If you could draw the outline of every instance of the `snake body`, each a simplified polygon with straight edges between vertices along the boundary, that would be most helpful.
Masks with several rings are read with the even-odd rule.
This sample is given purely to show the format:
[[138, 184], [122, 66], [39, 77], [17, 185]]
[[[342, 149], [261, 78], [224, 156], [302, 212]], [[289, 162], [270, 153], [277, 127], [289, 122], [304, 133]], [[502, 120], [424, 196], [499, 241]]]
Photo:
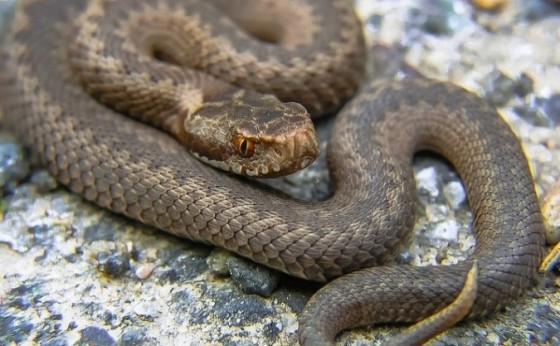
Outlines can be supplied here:
[[[73, 191], [101, 206], [179, 236], [224, 248], [290, 275], [317, 281], [326, 281], [339, 277], [319, 291], [308, 304], [300, 319], [300, 343], [311, 345], [330, 343], [340, 330], [371, 323], [416, 321], [432, 314], [453, 302], [460, 291], [474, 259], [478, 264], [478, 291], [469, 316], [482, 316], [501, 308], [527, 288], [536, 272], [544, 249], [543, 226], [530, 172], [520, 144], [513, 133], [496, 112], [477, 97], [454, 85], [422, 79], [406, 80], [375, 89], [366, 86], [338, 115], [328, 149], [331, 178], [336, 187], [334, 195], [324, 202], [310, 203], [282, 198], [211, 168], [190, 156], [178, 142], [158, 130], [118, 114], [99, 103], [86, 93], [70, 64], [68, 44], [74, 30], [73, 22], [89, 3], [84, 0], [28, 0], [20, 4], [2, 49], [0, 84], [0, 99], [5, 122], [40, 158], [54, 176]], [[409, 235], [414, 222], [414, 182], [410, 161], [415, 152], [424, 149], [438, 152], [450, 161], [464, 180], [477, 231], [477, 245], [469, 261], [447, 266], [411, 267], [380, 266], [396, 255]], [[310, 1], [293, 2], [321, 29], [327, 29], [326, 22], [336, 27], [331, 32], [348, 32], [336, 26], [355, 21], [347, 19], [348, 11], [339, 13], [342, 20], [321, 19], [322, 7], [346, 8], [343, 1]], [[153, 1], [137, 1], [126, 11], [114, 13], [125, 20], [138, 12], [168, 6], [178, 6], [179, 0]], [[245, 51], [263, 60], [267, 59], [266, 52]], [[203, 24], [211, 27], [221, 19], [209, 19]], [[277, 15], [289, 22], [291, 15]], [[263, 33], [261, 38], [270, 39], [271, 33]], [[297, 45], [286, 50], [307, 49]]]

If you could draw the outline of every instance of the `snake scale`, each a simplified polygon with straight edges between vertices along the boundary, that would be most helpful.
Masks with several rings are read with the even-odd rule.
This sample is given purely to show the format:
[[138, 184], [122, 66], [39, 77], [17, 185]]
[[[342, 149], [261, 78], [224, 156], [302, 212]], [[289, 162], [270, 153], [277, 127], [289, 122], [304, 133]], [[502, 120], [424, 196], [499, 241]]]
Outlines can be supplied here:
[[[76, 21], [94, 36], [105, 31], [118, 38], [131, 27], [142, 28], [130, 40], [142, 41], [152, 33], [162, 47], [157, 65], [165, 72], [141, 72], [140, 58], [131, 53], [133, 71], [122, 69], [123, 78], [136, 72], [139, 87], [146, 85], [148, 95], [195, 79], [188, 91], [210, 101], [229, 93], [229, 82], [260, 90], [280, 76], [280, 67], [287, 70], [288, 82], [271, 87], [282, 100], [302, 102], [313, 113], [337, 106], [351, 96], [361, 76], [364, 50], [359, 24], [348, 1], [301, 0], [290, 2], [252, 1], [246, 10], [236, 10], [242, 3], [214, 0], [210, 2], [222, 10], [209, 10], [208, 2], [168, 0], [107, 1], [90, 4], [85, 0], [26, 0], [19, 4], [1, 52], [0, 99], [5, 123], [31, 148], [59, 181], [96, 204], [181, 237], [218, 246], [291, 275], [321, 282], [340, 277], [324, 287], [310, 300], [300, 319], [299, 343], [310, 345], [330, 344], [340, 330], [373, 323], [418, 321], [451, 304], [462, 289], [470, 268], [477, 262], [476, 297], [468, 316], [483, 316], [503, 307], [530, 285], [542, 256], [544, 245], [542, 220], [529, 169], [517, 138], [496, 112], [477, 97], [451, 84], [413, 78], [374, 89], [367, 86], [338, 114], [328, 149], [330, 172], [336, 190], [328, 200], [312, 203], [283, 198], [205, 165], [185, 152], [184, 147], [165, 133], [108, 109], [86, 92], [69, 61]], [[478, 244], [468, 261], [447, 266], [403, 267], [383, 265], [398, 253], [414, 225], [414, 181], [410, 162], [415, 151], [431, 149], [449, 160], [463, 179], [474, 216]], [[211, 64], [202, 60], [196, 63], [217, 73], [213, 78], [177, 65], [209, 54], [216, 48], [239, 56], [239, 63], [216, 53]], [[121, 63], [110, 52], [122, 49], [123, 42], [91, 40], [95, 52], [106, 55], [95, 71]], [[104, 95], [116, 109], [128, 92], [116, 87]], [[176, 127], [152, 112], [156, 120], [144, 115], [138, 116], [165, 129]], [[117, 19], [116, 27], [100, 28], [96, 20], [103, 17]], [[227, 77], [214, 91], [209, 85], [221, 72]], [[194, 48], [201, 54], [173, 53], [173, 48]], [[188, 30], [188, 38], [202, 35], [201, 40], [182, 40], [177, 31]], [[93, 12], [86, 18], [80, 16], [89, 4]], [[258, 33], [265, 21], [273, 28]], [[286, 43], [273, 44], [284, 39], [277, 32], [287, 34]], [[228, 35], [238, 46], [222, 39]], [[83, 45], [72, 50], [79, 55]], [[260, 63], [265, 71], [254, 71]]]

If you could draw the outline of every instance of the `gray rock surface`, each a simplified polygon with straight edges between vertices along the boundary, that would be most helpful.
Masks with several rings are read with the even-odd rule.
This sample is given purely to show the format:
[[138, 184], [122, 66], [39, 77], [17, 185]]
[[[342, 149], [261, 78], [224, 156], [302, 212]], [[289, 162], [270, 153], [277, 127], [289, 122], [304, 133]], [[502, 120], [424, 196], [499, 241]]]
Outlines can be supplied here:
[[[239, 267], [239, 261], [215, 252], [212, 248], [174, 237], [100, 209], [60, 187], [42, 169], [30, 168], [22, 147], [2, 135], [0, 139], [0, 180], [3, 193], [0, 203], [0, 344], [45, 345], [288, 345], [296, 343], [297, 317], [317, 285], [249, 266]], [[356, 1], [370, 39], [381, 46], [372, 56], [372, 69], [384, 76], [401, 76], [418, 72], [437, 79], [450, 80], [473, 90], [497, 106], [521, 138], [532, 166], [539, 195], [549, 201], [558, 201], [560, 190], [555, 186], [560, 176], [560, 69], [560, 9], [542, 1], [510, 0], [502, 12], [486, 13], [475, 9], [466, 1], [438, 0], [360, 0]], [[430, 155], [418, 155], [414, 165], [418, 184], [418, 219], [414, 236], [406, 251], [395, 260], [400, 264], [421, 265], [443, 265], [466, 259], [476, 240], [470, 228], [471, 217], [459, 177], [444, 161]], [[502, 311], [482, 320], [462, 322], [434, 341], [430, 345], [560, 345], [560, 279], [556, 272], [539, 279], [535, 287]], [[330, 193], [325, 157], [321, 157], [309, 170], [268, 183], [296, 197], [310, 200], [323, 198]], [[377, 345], [399, 331], [403, 326], [383, 325], [343, 333], [338, 340], [345, 345]], [[236, 280], [250, 275], [258, 287], [278, 285], [275, 291], [259, 291], [261, 295], [246, 293]], [[332, 119], [318, 124], [324, 150]], [[557, 204], [547, 202], [549, 214], [556, 218], [548, 224], [557, 224]], [[0, 1], [0, 9], [6, 7], [6, 1]]]

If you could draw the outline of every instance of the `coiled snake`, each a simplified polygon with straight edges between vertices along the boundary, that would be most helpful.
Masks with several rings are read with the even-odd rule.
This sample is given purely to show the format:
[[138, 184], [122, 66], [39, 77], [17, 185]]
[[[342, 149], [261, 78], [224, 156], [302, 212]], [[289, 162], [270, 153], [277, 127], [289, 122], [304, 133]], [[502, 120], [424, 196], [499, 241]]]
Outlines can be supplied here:
[[[300, 343], [312, 345], [329, 344], [340, 330], [371, 323], [418, 321], [451, 304], [460, 293], [470, 268], [476, 268], [476, 297], [462, 315], [483, 316], [504, 306], [528, 287], [542, 257], [544, 242], [542, 221], [526, 159], [516, 138], [496, 112], [473, 95], [453, 85], [422, 79], [406, 80], [374, 90], [366, 86], [338, 115], [328, 150], [331, 177], [336, 187], [335, 195], [321, 203], [305, 203], [279, 197], [207, 166], [189, 155], [181, 144], [158, 130], [119, 115], [99, 103], [83, 89], [110, 106], [174, 133], [184, 143], [200, 142], [198, 135], [186, 134], [181, 122], [206, 114], [215, 120], [200, 133], [224, 123], [224, 113], [249, 114], [260, 113], [272, 120], [267, 126], [245, 122], [233, 135], [228, 130], [210, 131], [230, 143], [230, 153], [204, 142], [198, 157], [218, 153], [218, 160], [239, 153], [242, 160], [263, 151], [258, 141], [280, 133], [289, 149], [285, 154], [275, 143], [272, 148], [278, 157], [303, 153], [304, 159], [286, 159], [287, 171], [307, 165], [314, 154], [314, 137], [280, 127], [280, 110], [286, 110], [299, 122], [295, 129], [310, 123], [300, 119], [301, 105], [283, 104], [271, 95], [260, 101], [256, 92], [235, 90], [229, 83], [261, 91], [270, 85], [281, 100], [302, 102], [313, 114], [337, 107], [352, 95], [363, 73], [364, 51], [360, 27], [348, 1], [254, 1], [242, 10], [239, 1], [111, 0], [89, 3], [85, 0], [28, 0], [20, 3], [2, 50], [0, 99], [7, 126], [15, 131], [26, 145], [30, 146], [59, 181], [96, 204], [188, 239], [219, 246], [290, 275], [322, 282], [341, 276], [318, 292], [308, 304], [300, 320]], [[378, 266], [396, 256], [414, 224], [412, 155], [420, 149], [434, 150], [448, 159], [463, 178], [475, 217], [478, 244], [469, 261], [449, 266], [413, 267]], [[279, 173], [281, 165], [246, 168], [239, 161], [230, 166], [214, 162], [216, 166], [250, 174]], [[179, 66], [183, 64], [205, 70], [214, 77]], [[74, 21], [82, 27], [76, 40]], [[279, 108], [266, 112], [269, 101]], [[256, 130], [270, 131], [250, 138]]]

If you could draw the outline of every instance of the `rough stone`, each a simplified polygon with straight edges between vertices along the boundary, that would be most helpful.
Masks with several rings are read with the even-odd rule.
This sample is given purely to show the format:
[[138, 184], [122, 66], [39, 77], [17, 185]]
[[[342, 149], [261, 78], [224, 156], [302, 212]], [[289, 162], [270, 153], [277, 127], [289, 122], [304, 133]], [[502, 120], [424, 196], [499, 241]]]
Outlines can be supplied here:
[[514, 96], [518, 87], [515, 80], [500, 70], [494, 70], [489, 74], [487, 75], [481, 83], [482, 87], [485, 89], [484, 98], [492, 104], [496, 106], [503, 106], [507, 104], [510, 99]]
[[[296, 342], [297, 318], [309, 297], [320, 285], [282, 276], [278, 288], [267, 298], [241, 292], [232, 278], [219, 276], [208, 258], [211, 248], [166, 235], [151, 228], [104, 211], [61, 188], [55, 188], [40, 171], [17, 170], [22, 173], [3, 190], [0, 226], [0, 344], [20, 344], [159, 345], [163, 344], [290, 345]], [[391, 49], [377, 56], [376, 69], [397, 77], [416, 72], [434, 78], [452, 81], [489, 97], [495, 89], [484, 87], [482, 80], [498, 70], [512, 80], [513, 89], [504, 94], [506, 103], [500, 110], [524, 143], [540, 197], [549, 195], [560, 176], [560, 138], [557, 99], [560, 92], [560, 63], [557, 49], [560, 21], [560, 9], [542, 1], [511, 0], [500, 12], [488, 13], [474, 9], [466, 2], [446, 2], [435, 17], [429, 19], [427, 2], [356, 0], [371, 41]], [[414, 160], [418, 189], [418, 219], [411, 242], [395, 262], [410, 265], [443, 265], [463, 260], [473, 251], [475, 237], [470, 227], [472, 221], [458, 178], [448, 164], [436, 158], [422, 154]], [[555, 271], [501, 311], [482, 319], [458, 324], [434, 341], [432, 345], [503, 345], [559, 345], [560, 313], [560, 280]], [[297, 198], [314, 201], [326, 198], [332, 191], [326, 168], [326, 144], [332, 123], [331, 119], [318, 122], [322, 156], [305, 172], [268, 183]], [[398, 325], [384, 325], [344, 332], [336, 341], [349, 345], [378, 344], [403, 328]], [[115, 278], [96, 271], [99, 253], [127, 254], [131, 268]], [[452, 236], [437, 231], [452, 227]]]
[[134, 329], [127, 330], [122, 334], [118, 344], [120, 346], [154, 346], [158, 345], [157, 340], [151, 337], [146, 336], [145, 331], [136, 328]]
[[542, 204], [542, 212], [545, 220], [546, 234], [547, 242], [552, 245], [557, 244], [560, 240], [560, 183], [559, 183], [548, 191], [546, 195], [544, 196]]
[[31, 183], [37, 187], [39, 193], [46, 193], [54, 190], [58, 187], [58, 183], [54, 177], [45, 169], [40, 169], [32, 173], [30, 180]]
[[29, 175], [30, 167], [28, 160], [25, 158], [22, 146], [11, 137], [3, 133], [0, 137], [0, 188], [5, 189], [12, 189], [19, 183]]
[[80, 335], [81, 333], [81, 338], [77, 341], [76, 345], [81, 346], [107, 346], [116, 345], [115, 341], [109, 334], [106, 330], [98, 327], [91, 326], [85, 328], [81, 330]]
[[227, 264], [233, 281], [240, 287], [242, 291], [249, 294], [254, 293], [267, 297], [271, 295], [278, 285], [280, 277], [279, 273], [270, 270], [262, 266], [237, 257], [232, 257], [228, 259]]
[[97, 254], [98, 262], [97, 269], [102, 272], [108, 275], [113, 276], [118, 276], [122, 274], [130, 268], [129, 256], [125, 253], [113, 253], [104, 252]]
[[230, 276], [230, 271], [228, 265], [228, 261], [232, 255], [227, 251], [219, 248], [215, 248], [210, 254], [207, 259], [207, 264], [211, 272], [217, 275], [224, 276]]

